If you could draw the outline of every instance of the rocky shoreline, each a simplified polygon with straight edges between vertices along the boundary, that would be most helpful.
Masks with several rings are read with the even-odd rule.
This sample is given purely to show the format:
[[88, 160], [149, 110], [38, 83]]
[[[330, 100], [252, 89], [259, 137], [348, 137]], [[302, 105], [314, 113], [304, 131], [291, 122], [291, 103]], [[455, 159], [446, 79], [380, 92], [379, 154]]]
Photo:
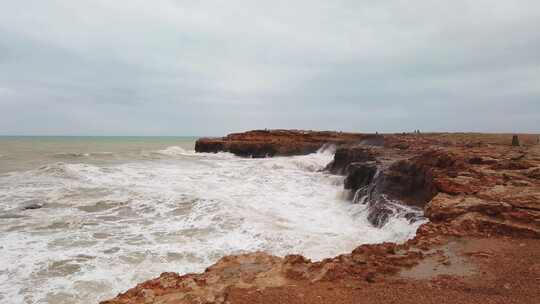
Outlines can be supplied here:
[[227, 151], [243, 157], [284, 156], [313, 153], [328, 143], [337, 146], [334, 161], [325, 169], [332, 173], [345, 175], [345, 188], [349, 191], [352, 203], [366, 204], [369, 209], [369, 221], [375, 226], [383, 226], [390, 216], [403, 216], [412, 221], [428, 219], [419, 229], [415, 238], [403, 244], [390, 243], [359, 246], [350, 253], [313, 263], [300, 255], [290, 255], [283, 258], [272, 256], [261, 252], [224, 257], [201, 274], [187, 274], [165, 273], [103, 303], [382, 303], [540, 303], [540, 188], [540, 146], [537, 135], [519, 135], [521, 145], [512, 145], [512, 135], [464, 133], [415, 134], [364, 134], [286, 130], [260, 130], [234, 134], [221, 138], [208, 138], [197, 140], [196, 152], [210, 152]]
[[332, 144], [339, 145], [354, 142], [358, 142], [373, 136], [374, 135], [325, 131], [280, 130], [254, 130], [246, 132], [230, 134], [224, 137], [216, 138], [201, 138], [196, 142], [195, 147], [196, 152], [208, 152], [212, 153], [221, 152], [230, 152], [238, 156], [258, 158], [263, 157], [280, 156], [303, 155], [315, 152], [325, 144]]

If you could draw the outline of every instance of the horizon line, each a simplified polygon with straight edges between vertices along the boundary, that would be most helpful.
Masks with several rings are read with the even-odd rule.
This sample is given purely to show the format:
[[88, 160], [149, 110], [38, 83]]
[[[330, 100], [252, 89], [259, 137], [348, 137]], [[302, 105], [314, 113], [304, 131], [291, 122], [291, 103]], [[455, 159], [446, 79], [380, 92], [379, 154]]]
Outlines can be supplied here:
[[[377, 131], [371, 132], [367, 131], [363, 132], [360, 131], [356, 132], [351, 131], [329, 130], [298, 129], [297, 129], [253, 129], [241, 131], [236, 131], [224, 133], [221, 135], [108, 135], [74, 134], [0, 134], [0, 137], [172, 137], [191, 137], [195, 138], [214, 137], [221, 137], [227, 134], [249, 132], [247, 131], [264, 130], [272, 131], [279, 130], [287, 130], [310, 131], [322, 131], [339, 132], [365, 134], [373, 134], [377, 133], [382, 135], [391, 134], [413, 133], [416, 130], [409, 131], [375, 132]], [[421, 131], [420, 129], [421, 134], [442, 134], [446, 133], [451, 134], [499, 134], [503, 135], [505, 134], [540, 135], [540, 132], [522, 131], [517, 132], [507, 131]]]

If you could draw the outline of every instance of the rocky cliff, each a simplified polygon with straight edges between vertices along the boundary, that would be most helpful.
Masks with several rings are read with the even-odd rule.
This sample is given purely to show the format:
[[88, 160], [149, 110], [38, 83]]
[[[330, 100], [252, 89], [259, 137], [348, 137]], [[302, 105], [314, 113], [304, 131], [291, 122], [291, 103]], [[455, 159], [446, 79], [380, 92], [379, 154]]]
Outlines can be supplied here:
[[195, 148], [196, 152], [207, 152], [211, 153], [222, 152], [229, 152], [239, 156], [250, 157], [259, 157], [278, 156], [301, 155], [307, 154], [315, 152], [325, 144], [334, 144], [338, 145], [346, 143], [356, 143], [373, 137], [376, 135], [325, 131], [280, 130], [256, 130], [247, 132], [230, 134], [224, 137], [214, 138], [202, 138], [196, 141]]
[[[422, 139], [408, 136], [389, 137], [388, 146], [382, 148], [365, 145], [346, 146], [337, 150], [334, 162], [329, 165], [329, 171], [346, 173], [345, 187], [357, 192], [355, 197], [370, 205], [370, 220], [374, 225], [383, 226], [388, 216], [396, 212], [396, 203], [421, 208], [430, 222], [468, 234], [479, 232], [503, 234], [515, 234], [540, 237], [540, 182], [537, 177], [540, 145], [514, 147], [509, 144], [469, 143], [449, 143], [445, 141], [437, 141], [437, 136], [426, 136]], [[402, 150], [402, 146], [415, 147]], [[428, 140], [428, 145], [421, 143]]]
[[420, 227], [415, 238], [403, 244], [362, 245], [349, 253], [315, 263], [297, 255], [290, 255], [283, 258], [257, 253], [226, 257], [200, 274], [179, 275], [174, 273], [164, 273], [158, 278], [145, 282], [105, 303], [333, 303], [540, 303], [540, 164], [540, 148], [534, 135], [520, 135], [520, 146], [512, 146], [512, 135], [496, 134], [417, 134], [367, 135], [327, 132], [273, 131], [254, 131], [218, 139], [200, 139], [196, 150], [206, 152], [229, 151], [238, 155], [257, 157], [275, 155], [302, 154], [315, 151], [326, 142], [338, 144], [333, 162], [326, 167], [329, 172], [346, 175], [344, 187], [351, 192], [351, 203], [368, 204], [371, 224], [382, 227], [390, 216], [404, 216], [412, 221], [425, 217], [429, 220]]

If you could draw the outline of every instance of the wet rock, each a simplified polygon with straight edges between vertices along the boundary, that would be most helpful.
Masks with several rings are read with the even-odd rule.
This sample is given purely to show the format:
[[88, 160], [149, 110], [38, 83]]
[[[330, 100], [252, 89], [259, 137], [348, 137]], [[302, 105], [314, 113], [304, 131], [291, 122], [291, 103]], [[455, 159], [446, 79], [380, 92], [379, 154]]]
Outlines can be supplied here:
[[360, 146], [356, 146], [351, 146], [341, 147], [336, 150], [333, 161], [328, 165], [326, 169], [332, 173], [337, 174], [343, 174], [346, 170], [349, 165], [353, 163], [363, 163], [377, 160], [376, 159], [377, 154], [376, 149], [370, 147]]
[[345, 189], [349, 189], [356, 190], [362, 187], [366, 187], [372, 182], [375, 175], [377, 171], [377, 166], [376, 162], [372, 161], [362, 162], [352, 163], [346, 167], [347, 176], [344, 182]]
[[202, 139], [197, 140], [195, 144], [195, 151], [200, 152], [211, 153], [215, 153], [223, 151], [225, 151], [225, 143], [223, 140], [219, 139], [206, 138], [202, 138]]
[[[438, 191], [431, 175], [430, 167], [453, 167], [457, 161], [447, 154], [438, 152], [429, 152], [418, 157], [402, 159], [409, 154], [404, 155], [399, 152], [389, 152], [389, 149], [380, 147], [369, 147], [361, 145], [348, 145], [337, 149], [333, 161], [326, 167], [331, 173], [345, 174], [344, 189], [352, 190], [355, 194], [354, 202], [368, 204], [368, 219], [375, 227], [382, 227], [396, 213], [407, 213], [406, 209], [398, 205], [402, 204], [419, 207], [423, 207]], [[409, 217], [415, 220], [421, 216]]]
[[[238, 156], [250, 157], [257, 158], [272, 157], [278, 154], [278, 150], [272, 144], [262, 143], [253, 143], [231, 142], [228, 148], [228, 152], [232, 153]], [[310, 149], [306, 146], [301, 148], [306, 150], [298, 150], [290, 151], [291, 154], [305, 154], [315, 152], [317, 148]]]
[[404, 216], [411, 224], [419, 221], [425, 219], [420, 213], [416, 212], [409, 212], [404, 215]]
[[420, 163], [415, 159], [410, 160], [402, 160], [394, 163], [386, 170], [383, 173], [384, 178], [380, 187], [382, 192], [394, 199], [398, 200], [410, 205], [423, 207], [429, 200], [434, 197], [437, 191], [433, 182], [433, 177], [429, 168]]
[[390, 208], [385, 204], [379, 201], [376, 203], [372, 204], [369, 208], [368, 220], [373, 226], [377, 227], [381, 227], [385, 225], [389, 220], [392, 215], [394, 214], [394, 210]]

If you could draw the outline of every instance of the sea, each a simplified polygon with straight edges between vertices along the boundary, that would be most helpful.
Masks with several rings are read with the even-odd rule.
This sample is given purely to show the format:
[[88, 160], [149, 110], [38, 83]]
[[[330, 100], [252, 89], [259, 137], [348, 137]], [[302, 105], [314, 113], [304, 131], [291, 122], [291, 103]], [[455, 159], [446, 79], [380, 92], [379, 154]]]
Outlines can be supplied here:
[[195, 137], [18, 137], [0, 136], [0, 303], [12, 304], [25, 303], [98, 303], [164, 272], [200, 272], [223, 256], [263, 250], [274, 255], [301, 254], [315, 261], [349, 252], [358, 245], [388, 241], [401, 242], [413, 237], [420, 222], [412, 224], [402, 217], [394, 217], [381, 229], [368, 224], [366, 205], [352, 203], [343, 187], [344, 176], [332, 175], [322, 169], [332, 160], [335, 149], [328, 146], [310, 155], [255, 159], [238, 157], [228, 153], [194, 153]]

